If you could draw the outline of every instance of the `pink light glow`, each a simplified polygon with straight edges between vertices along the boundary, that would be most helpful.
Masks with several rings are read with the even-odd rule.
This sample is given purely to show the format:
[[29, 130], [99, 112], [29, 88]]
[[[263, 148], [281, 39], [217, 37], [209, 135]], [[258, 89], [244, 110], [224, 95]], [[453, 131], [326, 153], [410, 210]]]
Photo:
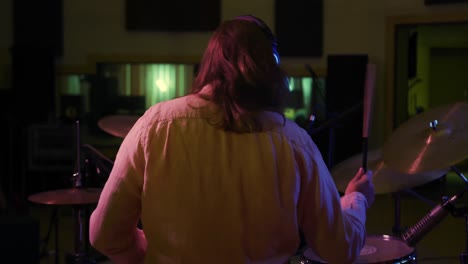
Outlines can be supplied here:
[[415, 173], [420, 166], [423, 159], [424, 155], [426, 152], [429, 145], [432, 141], [432, 132], [426, 140], [426, 144], [422, 150], [418, 155], [411, 165], [410, 168], [409, 173]]

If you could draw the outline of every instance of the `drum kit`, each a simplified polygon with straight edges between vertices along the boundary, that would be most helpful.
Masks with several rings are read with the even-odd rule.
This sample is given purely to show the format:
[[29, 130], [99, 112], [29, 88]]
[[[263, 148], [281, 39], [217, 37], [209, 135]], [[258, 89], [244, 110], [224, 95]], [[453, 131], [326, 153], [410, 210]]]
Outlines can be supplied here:
[[[455, 202], [468, 188], [468, 181], [458, 169], [456, 165], [468, 158], [468, 102], [458, 102], [453, 104], [433, 108], [414, 116], [399, 126], [381, 148], [372, 150], [365, 154], [368, 169], [373, 171], [373, 182], [376, 194], [393, 194], [406, 191], [417, 196], [411, 189], [433, 181], [439, 179], [451, 170], [456, 173], [467, 186], [451, 198], [443, 197], [442, 202], [433, 209], [413, 226], [401, 233], [397, 231], [395, 235], [367, 235], [365, 245], [354, 263], [417, 263], [417, 258], [414, 246], [447, 215], [451, 213], [455, 216], [464, 216], [468, 224], [468, 210], [464, 208], [456, 208]], [[331, 168], [331, 173], [339, 192], [344, 193], [348, 183], [355, 174], [351, 173], [361, 166], [364, 154], [360, 153], [345, 160]], [[314, 255], [309, 249], [305, 249], [301, 256], [296, 256], [289, 262], [295, 264], [318, 263], [324, 263], [319, 261], [314, 261]], [[467, 252], [460, 253], [460, 263], [468, 264], [468, 229], [467, 231]], [[398, 200], [396, 200], [395, 218], [397, 223], [399, 216], [399, 207]]]
[[[468, 186], [468, 181], [460, 171], [456, 168], [456, 164], [465, 160], [468, 156], [468, 108], [468, 102], [459, 102], [452, 104], [430, 109], [411, 118], [398, 127], [384, 144], [383, 148], [372, 150], [367, 153], [355, 155], [331, 168], [331, 174], [340, 193], [344, 191], [355, 170], [361, 165], [364, 154], [367, 161], [367, 169], [373, 170], [373, 181], [376, 194], [398, 193], [433, 181], [445, 175], [448, 171], [453, 170]], [[400, 235], [369, 235], [355, 263], [417, 263], [414, 245], [449, 213], [460, 214], [453, 204], [466, 190], [462, 191], [449, 199], [444, 199], [442, 203], [435, 208], [416, 224]], [[87, 188], [82, 185], [81, 170], [78, 165], [78, 170], [72, 177], [74, 183], [73, 188], [50, 191], [34, 194], [28, 197], [31, 202], [50, 205], [71, 205], [75, 210], [75, 251], [69, 263], [86, 263], [87, 257], [83, 231], [84, 207], [97, 203], [101, 192], [101, 188]], [[114, 115], [104, 117], [98, 122], [98, 126], [104, 131], [116, 137], [124, 138], [139, 117], [130, 115]], [[304, 257], [291, 259], [290, 263], [317, 263], [308, 259], [305, 250]], [[460, 258], [461, 263], [468, 263], [468, 253], [461, 253]], [[80, 139], [77, 135], [77, 157], [80, 157]], [[397, 209], [395, 212], [397, 220], [399, 213]], [[80, 125], [77, 121], [77, 132]]]
[[[37, 193], [29, 196], [28, 200], [33, 203], [57, 206], [72, 206], [73, 210], [75, 230], [74, 235], [74, 253], [66, 255], [66, 262], [83, 264], [88, 263], [95, 263], [94, 259], [89, 256], [89, 243], [85, 238], [87, 237], [86, 222], [89, 216], [88, 207], [98, 202], [102, 189], [98, 188], [85, 187], [81, 165], [81, 151], [82, 149], [93, 153], [93, 157], [104, 160], [106, 164], [112, 164], [114, 163], [88, 144], [81, 145], [80, 134], [80, 124], [77, 120], [76, 125], [76, 172], [70, 177], [73, 183], [72, 188], [55, 190]], [[113, 136], [124, 138], [140, 116], [126, 115], [112, 115], [103, 117], [99, 120], [98, 125], [102, 130]], [[55, 240], [55, 262], [58, 263], [58, 246]], [[56, 241], [58, 232], [57, 223], [55, 223]], [[53, 218], [56, 218], [56, 210]]]

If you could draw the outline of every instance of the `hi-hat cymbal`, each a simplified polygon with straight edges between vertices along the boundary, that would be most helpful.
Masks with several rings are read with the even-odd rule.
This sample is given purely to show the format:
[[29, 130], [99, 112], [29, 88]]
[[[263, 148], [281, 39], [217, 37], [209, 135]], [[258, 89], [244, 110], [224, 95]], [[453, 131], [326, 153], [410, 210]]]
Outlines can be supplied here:
[[[396, 129], [384, 146], [383, 151], [383, 159], [388, 166], [397, 171], [410, 174], [441, 169], [448, 168], [468, 158], [468, 102], [458, 102], [450, 105], [440, 106], [429, 110], [413, 117], [406, 121]], [[434, 130], [430, 125], [432, 121], [438, 121]]]
[[98, 122], [98, 126], [104, 131], [112, 135], [117, 137], [124, 138], [139, 118], [139, 116], [133, 115], [111, 115], [101, 118]]
[[29, 201], [36, 203], [52, 205], [71, 205], [92, 204], [97, 203], [99, 199], [102, 189], [98, 188], [72, 188], [70, 189], [62, 189], [50, 191], [43, 192], [31, 195], [28, 198]]
[[[429, 182], [439, 178], [448, 172], [448, 169], [416, 174], [410, 174], [400, 173], [388, 168], [382, 159], [381, 150], [379, 149], [373, 150], [367, 152], [367, 169], [373, 171], [373, 176], [372, 181], [374, 185], [376, 194], [382, 194], [396, 192], [418, 186]], [[358, 168], [362, 166], [362, 153], [361, 153], [339, 163], [331, 169], [331, 173], [337, 187], [340, 192], [344, 193], [349, 182], [357, 172]]]

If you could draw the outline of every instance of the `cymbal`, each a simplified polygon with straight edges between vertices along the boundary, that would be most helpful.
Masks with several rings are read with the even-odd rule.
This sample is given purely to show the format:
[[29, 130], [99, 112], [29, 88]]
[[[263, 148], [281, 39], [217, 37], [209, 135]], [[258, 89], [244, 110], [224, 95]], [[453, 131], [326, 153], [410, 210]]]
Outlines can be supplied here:
[[[388, 166], [397, 171], [410, 174], [441, 169], [448, 168], [468, 158], [468, 102], [458, 102], [453, 104], [438, 107], [430, 109], [411, 118], [398, 127], [384, 145], [383, 150], [383, 159]], [[437, 122], [435, 129], [430, 127], [430, 123], [436, 120]]]
[[131, 115], [111, 115], [101, 118], [98, 122], [98, 126], [104, 131], [112, 135], [117, 137], [124, 138], [139, 118], [141, 116]]
[[99, 199], [102, 189], [98, 188], [73, 188], [69, 189], [62, 189], [37, 193], [29, 196], [28, 198], [31, 202], [43, 204], [54, 205], [69, 205], [92, 204], [97, 203]]
[[[382, 159], [382, 152], [379, 148], [375, 150], [368, 151], [367, 156], [367, 169], [372, 171], [373, 173], [372, 181], [374, 185], [376, 194], [381, 194], [390, 193], [412, 188], [429, 182], [439, 178], [448, 172], [448, 169], [416, 174], [408, 174], [396, 172], [387, 166]], [[360, 167], [362, 166], [362, 153], [353, 156], [339, 163], [332, 168], [331, 173], [337, 187], [340, 192], [344, 193], [349, 182], [355, 175]]]

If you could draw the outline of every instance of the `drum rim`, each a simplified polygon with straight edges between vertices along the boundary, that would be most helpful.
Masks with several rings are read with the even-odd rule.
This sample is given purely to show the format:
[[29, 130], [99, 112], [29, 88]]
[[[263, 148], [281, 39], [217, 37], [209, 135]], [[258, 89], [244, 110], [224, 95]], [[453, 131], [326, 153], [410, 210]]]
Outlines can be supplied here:
[[[406, 243], [404, 244], [407, 244], [405, 240], [402, 238], [397, 236], [384, 234], [380, 234], [382, 235], [367, 235], [366, 238], [370, 238], [368, 237], [375, 238], [384, 238], [384, 240], [396, 240], [401, 241]], [[412, 247], [408, 245], [408, 246], [412, 248]]]

